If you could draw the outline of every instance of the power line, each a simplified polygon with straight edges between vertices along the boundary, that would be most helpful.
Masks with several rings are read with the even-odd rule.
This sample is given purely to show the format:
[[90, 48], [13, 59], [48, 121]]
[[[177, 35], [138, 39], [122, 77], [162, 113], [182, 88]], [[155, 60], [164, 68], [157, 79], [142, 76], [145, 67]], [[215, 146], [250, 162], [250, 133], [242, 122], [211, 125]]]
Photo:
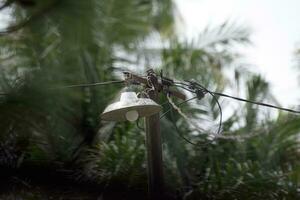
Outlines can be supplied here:
[[[197, 94], [198, 90], [202, 90], [200, 92], [204, 93], [202, 94], [209, 93], [215, 95], [233, 99], [238, 101], [242, 101], [248, 103], [255, 104], [261, 106], [269, 107], [272, 108], [289, 112], [293, 113], [300, 114], [300, 111], [295, 110], [277, 106], [261, 102], [254, 101], [245, 99], [239, 97], [235, 97], [227, 94], [216, 92], [211, 91], [206, 88], [200, 84], [194, 81], [187, 81], [189, 84], [178, 82], [177, 81], [175, 86], [182, 88], [186, 90]], [[189, 88], [186, 88], [187, 87]]]
[[[60, 86], [49, 88], [50, 90], [59, 89], [65, 89], [81, 87], [81, 88], [84, 87], [102, 86], [106, 85], [115, 84], [120, 84], [126, 82], [122, 80], [118, 80], [120, 81], [112, 81], [100, 82], [92, 83], [78, 84], [62, 86]], [[0, 96], [4, 96], [9, 95], [9, 93], [0, 93]]]
[[190, 140], [181, 134], [179, 129], [175, 121], [174, 116], [173, 110], [174, 110], [173, 106], [170, 102], [170, 105], [171, 107], [169, 111], [171, 112], [171, 121], [173, 125], [175, 128], [177, 135], [186, 142], [194, 146], [199, 148], [212, 144], [216, 138], [216, 137], [207, 142], [197, 143], [195, 143]]
[[119, 81], [112, 81], [100, 82], [92, 83], [82, 84], [78, 84], [63, 86], [59, 86], [55, 88], [52, 89], [65, 89], [69, 88], [84, 87], [103, 86], [101, 85], [117, 84], [123, 83], [126, 82], [121, 80]]
[[[170, 107], [169, 109], [160, 116], [160, 120], [161, 119], [166, 116], [166, 114], [170, 112], [171, 114], [171, 121], [173, 125], [175, 128], [177, 135], [186, 142], [194, 146], [201, 147], [202, 147], [211, 143], [212, 141], [204, 143], [199, 144], [195, 143], [194, 143], [187, 138], [185, 137], [181, 134], [179, 129], [175, 122], [173, 110], [175, 109], [172, 104], [168, 101], [166, 102], [169, 103]], [[180, 104], [176, 104], [177, 107], [181, 106], [181, 105], [186, 103], [190, 101], [199, 98], [196, 96], [191, 98], [190, 98], [184, 101], [179, 103]]]
[[[177, 104], [177, 106], [181, 106], [181, 105], [186, 103], [190, 101], [199, 98], [196, 96], [191, 98], [190, 98]], [[168, 110], [161, 114], [160, 119], [161, 119], [166, 116], [166, 114], [173, 110], [175, 108], [171, 107], [168, 109]], [[168, 101], [163, 104], [169, 103], [169, 101]]]
[[197, 129], [201, 131], [204, 130], [198, 126], [199, 125], [193, 122], [194, 121], [189, 120], [189, 117], [183, 112], [182, 111], [173, 101], [169, 96], [168, 94], [167, 97], [167, 98], [170, 104], [173, 108], [175, 110], [188, 122], [191, 124]]
[[194, 146], [198, 146], [198, 144], [194, 143], [185, 137], [181, 134], [179, 129], [175, 121], [174, 116], [173, 109], [174, 109], [172, 105], [172, 104], [169, 103], [170, 107], [170, 110], [169, 110], [171, 113], [171, 121], [173, 125], [175, 128], [177, 135], [186, 142]]
[[[277, 106], [261, 102], [254, 101], [241, 98], [222, 93], [216, 92], [211, 91], [206, 88], [200, 84], [194, 81], [187, 81], [187, 83], [179, 82], [174, 82], [174, 86], [178, 87], [193, 93], [197, 94], [197, 95], [199, 99], [199, 92], [204, 95], [208, 92], [216, 101], [216, 98], [212, 95], [215, 95], [233, 99], [238, 101], [242, 101], [248, 103], [256, 104], [256, 105], [268, 107], [285, 111], [293, 113], [300, 114], [300, 111], [295, 110]], [[89, 87], [106, 85], [113, 84], [120, 84], [126, 82], [123, 80], [120, 80], [116, 81], [112, 81], [100, 82], [92, 83], [78, 84], [62, 86], [60, 86], [50, 89], [63, 89], [81, 87]], [[181, 102], [184, 103], [193, 99], [198, 98], [196, 97], [191, 99]], [[167, 113], [170, 111], [168, 110], [167, 112], [162, 114], [161, 118]], [[0, 95], [7, 95], [7, 93], [0, 93]], [[220, 110], [220, 107], [219, 102], [217, 102], [219, 108]]]
[[[220, 134], [221, 132], [223, 116], [222, 108], [220, 104], [220, 103], [216, 97], [214, 93], [208, 90], [199, 84], [200, 88], [199, 90], [199, 88], [195, 90], [196, 89], [187, 84], [179, 82], [175, 82], [176, 86], [184, 89], [188, 91], [196, 94], [198, 99], [202, 99], [206, 93], [209, 93], [212, 97], [213, 99], [216, 103], [218, 107], [220, 115], [219, 120], [219, 125], [218, 129], [217, 134]], [[189, 88], [183, 87], [185, 86], [187, 86], [191, 88]], [[183, 84], [184, 86], [182, 86]]]
[[[126, 82], [122, 80], [117, 81], [116, 79], [116, 81], [112, 81], [100, 82], [92, 83], [76, 84], [72, 85], [60, 86], [49, 88], [52, 89], [66, 89], [70, 88], [85, 87], [102, 86], [106, 85], [115, 84], [120, 84]], [[8, 95], [8, 93], [0, 93], [0, 95]]]
[[217, 103], [220, 115], [219, 120], [219, 125], [218, 129], [217, 134], [220, 134], [221, 132], [223, 116], [222, 108], [218, 100], [212, 92], [208, 91], [207, 91], [212, 97], [216, 103]]
[[[213, 98], [216, 102], [219, 108], [220, 112], [220, 122], [217, 135], [213, 135], [215, 136], [213, 140], [208, 142], [207, 143], [198, 145], [198, 144], [192, 142], [180, 134], [175, 122], [173, 116], [171, 116], [171, 120], [180, 138], [181, 138], [188, 143], [194, 146], [201, 146], [209, 144], [215, 139], [244, 139], [252, 137], [257, 135], [258, 134], [253, 135], [249, 135], [241, 137], [235, 136], [226, 136], [220, 135], [221, 131], [222, 117], [222, 109], [220, 104], [218, 100], [215, 95], [230, 98], [236, 100], [254, 104], [267, 107], [273, 108], [285, 111], [299, 114], [300, 112], [295, 110], [281, 107], [273, 105], [260, 102], [253, 101], [221, 93], [217, 92], [213, 92], [209, 90], [200, 84], [194, 81], [188, 81], [189, 84], [184, 83], [180, 82], [174, 82], [174, 85], [185, 90], [197, 94], [196, 98], [201, 99], [203, 98], [205, 94], [209, 93]], [[167, 113], [171, 110], [171, 114], [173, 114], [173, 109], [178, 109], [174, 108], [174, 104], [174, 103], [170, 102], [170, 103], [173, 107], [164, 113], [161, 117], [161, 118]], [[191, 99], [195, 99], [195, 97], [182, 102], [183, 103], [184, 103], [191, 100]], [[184, 118], [186, 118], [185, 115]]]
[[254, 104], [267, 107], [273, 108], [289, 112], [300, 114], [300, 111], [298, 111], [291, 109], [281, 107], [269, 104], [266, 103], [253, 101], [236, 97], [226, 94], [215, 92], [211, 92], [216, 95], [225, 97], [240, 101], [241, 101]]

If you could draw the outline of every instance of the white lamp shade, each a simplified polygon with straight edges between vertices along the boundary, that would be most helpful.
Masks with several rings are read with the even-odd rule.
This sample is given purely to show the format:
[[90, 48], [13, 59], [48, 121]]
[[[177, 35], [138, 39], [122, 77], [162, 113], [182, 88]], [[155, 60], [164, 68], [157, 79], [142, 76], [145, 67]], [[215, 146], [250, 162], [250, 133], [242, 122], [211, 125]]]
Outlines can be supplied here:
[[[160, 112], [162, 108], [162, 107], [152, 100], [148, 98], [138, 98], [135, 92], [123, 92], [120, 97], [120, 101], [108, 105], [101, 115], [101, 119], [108, 121], [124, 121], [128, 120], [131, 121], [135, 121], [137, 117], [147, 117]], [[137, 116], [136, 114], [137, 111]]]

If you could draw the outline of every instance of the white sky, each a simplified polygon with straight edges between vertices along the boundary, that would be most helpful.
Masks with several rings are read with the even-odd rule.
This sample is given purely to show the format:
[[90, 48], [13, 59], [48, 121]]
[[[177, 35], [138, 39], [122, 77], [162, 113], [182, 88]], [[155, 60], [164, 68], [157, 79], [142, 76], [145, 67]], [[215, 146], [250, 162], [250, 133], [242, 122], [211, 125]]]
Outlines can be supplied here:
[[216, 25], [221, 23], [228, 19], [231, 21], [248, 25], [252, 30], [252, 40], [254, 45], [245, 48], [244, 53], [249, 63], [257, 67], [251, 70], [256, 70], [271, 83], [272, 91], [282, 105], [287, 106], [296, 106], [300, 104], [300, 85], [297, 79], [298, 74], [295, 65], [293, 52], [300, 40], [300, 0], [209, 0], [175, 0], [180, 13], [185, 23], [185, 27], [184, 31], [188, 37], [195, 38], [200, 31], [207, 25], [212, 23]]

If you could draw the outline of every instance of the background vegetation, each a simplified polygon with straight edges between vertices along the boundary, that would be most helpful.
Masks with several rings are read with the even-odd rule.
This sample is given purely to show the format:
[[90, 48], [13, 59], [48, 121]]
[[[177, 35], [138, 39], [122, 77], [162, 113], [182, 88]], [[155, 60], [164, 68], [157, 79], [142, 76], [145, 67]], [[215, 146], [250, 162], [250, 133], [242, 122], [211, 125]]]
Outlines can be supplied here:
[[[161, 1], [157, 0], [87, 0], [83, 1], [63, 0], [3, 0], [1, 10], [11, 16], [7, 29], [0, 33], [0, 63], [1, 67], [0, 78], [0, 181], [1, 199], [120, 199], [146, 198], [147, 181], [144, 139], [145, 133], [133, 123], [110, 123], [101, 121], [99, 117], [104, 108], [118, 93], [123, 85], [118, 85], [65, 89], [58, 87], [73, 84], [101, 82], [120, 78], [121, 71], [128, 69], [141, 73], [150, 66], [155, 66], [158, 71], [163, 70], [164, 74], [179, 80], [194, 79], [212, 90], [219, 91], [229, 90], [233, 93], [243, 95], [251, 100], [277, 102], [270, 92], [268, 83], [260, 76], [251, 72], [241, 63], [242, 57], [237, 50], [240, 45], [247, 45], [251, 43], [247, 27], [228, 22], [216, 27], [208, 27], [199, 36], [197, 42], [177, 39], [176, 24], [178, 13], [172, 0]], [[169, 112], [161, 121], [162, 127], [163, 149], [167, 190], [171, 199], [299, 199], [299, 138], [300, 120], [298, 116], [264, 110], [254, 105], [244, 104], [233, 106], [226, 100], [222, 100], [222, 106], [227, 114], [222, 126], [223, 135], [212, 141], [175, 111]], [[204, 100], [195, 100], [181, 108], [190, 119], [198, 124], [209, 124], [211, 130], [215, 130], [220, 116], [216, 102], [207, 96]], [[183, 141], [182, 136], [198, 144], [192, 145]], [[232, 76], [226, 75], [228, 71], [234, 72]], [[169, 104], [164, 104], [165, 110], [169, 108]]]

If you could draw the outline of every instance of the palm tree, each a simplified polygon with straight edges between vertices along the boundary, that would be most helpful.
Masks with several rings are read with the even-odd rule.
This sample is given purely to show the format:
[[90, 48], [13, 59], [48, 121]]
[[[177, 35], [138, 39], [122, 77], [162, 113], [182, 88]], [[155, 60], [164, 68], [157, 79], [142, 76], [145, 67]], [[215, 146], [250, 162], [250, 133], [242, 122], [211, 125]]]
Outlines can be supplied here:
[[[210, 199], [250, 199], [258, 197], [264, 199], [284, 198], [293, 199], [298, 198], [297, 190], [299, 182], [298, 175], [299, 171], [296, 166], [298, 165], [298, 150], [299, 118], [282, 113], [276, 117], [270, 112], [250, 104], [246, 104], [230, 114], [224, 122], [222, 127], [224, 134], [214, 141], [204, 140], [204, 145], [196, 141], [203, 141], [203, 133], [195, 134], [195, 125], [188, 123], [194, 119], [198, 121], [196, 127], [205, 122], [205, 116], [212, 116], [212, 122], [220, 117], [218, 108], [214, 99], [197, 100], [197, 106], [191, 104], [182, 109], [191, 115], [188, 122], [181, 115], [174, 116], [171, 112], [163, 122], [165, 140], [168, 144], [167, 155], [176, 160], [175, 166], [178, 170], [182, 181], [180, 185], [188, 186], [189, 190], [183, 195], [188, 199], [197, 199], [201, 198]], [[216, 88], [219, 92], [239, 82], [245, 89], [247, 99], [255, 101], [270, 101], [278, 104], [269, 90], [269, 85], [261, 76], [248, 72], [237, 75], [241, 69], [235, 68], [236, 78], [242, 79], [233, 82], [226, 78], [222, 70], [233, 65], [240, 66], [235, 63], [238, 59], [237, 54], [230, 52], [232, 42], [249, 42], [247, 32], [233, 28], [231, 34], [218, 36], [211, 34], [206, 34], [215, 36], [216, 41], [205, 39], [208, 48], [204, 45], [175, 42], [174, 48], [166, 48], [162, 54], [164, 72], [171, 74], [179, 80], [193, 78], [209, 88]], [[179, 140], [188, 139], [195, 144], [183, 144], [173, 135], [177, 132]], [[224, 26], [212, 31], [221, 34]], [[218, 46], [218, 48], [210, 48], [211, 43], [213, 47]], [[178, 176], [172, 178], [178, 180]], [[234, 86], [231, 90], [237, 89]], [[235, 34], [235, 30], [240, 34]], [[235, 35], [240, 36], [235, 39]], [[223, 38], [219, 42], [218, 38]], [[175, 127], [171, 128], [173, 123]]]
[[[0, 41], [2, 48], [0, 56], [2, 61], [1, 82], [1, 91], [6, 94], [1, 96], [1, 143], [0, 147], [1, 151], [1, 171], [5, 173], [13, 168], [22, 169], [30, 169], [31, 174], [26, 171], [22, 174], [31, 179], [38, 169], [45, 168], [56, 171], [66, 171], [65, 177], [74, 177], [79, 181], [97, 182], [104, 183], [112, 177], [105, 173], [96, 180], [88, 162], [81, 162], [89, 158], [93, 158], [93, 152], [90, 148], [97, 148], [100, 142], [106, 142], [110, 145], [122, 148], [123, 142], [118, 142], [117, 135], [121, 131], [126, 133], [132, 125], [124, 125], [113, 130], [114, 124], [99, 123], [99, 115], [106, 105], [115, 95], [119, 87], [115, 85], [109, 85], [104, 88], [99, 87], [67, 89], [60, 88], [60, 86], [74, 84], [100, 82], [117, 78], [117, 65], [121, 62], [130, 62], [126, 58], [119, 56], [119, 52], [132, 52], [137, 51], [140, 44], [148, 35], [157, 32], [167, 35], [171, 33], [173, 22], [171, 1], [140, 1], [136, 0], [116, 1], [102, 1], [92, 0], [84, 1], [58, 0], [34, 1], [3, 1], [10, 14], [10, 22], [7, 29], [1, 33]], [[109, 167], [109, 162], [99, 158], [93, 164], [101, 163], [100, 167]], [[139, 165], [144, 158], [144, 154], [136, 158]], [[108, 146], [103, 148], [103, 153], [110, 151]], [[142, 142], [136, 144], [141, 147]], [[116, 163], [120, 157], [116, 157]], [[133, 154], [131, 149], [129, 155]]]
[[[99, 122], [99, 115], [107, 103], [112, 100], [121, 86], [117, 85], [109, 85], [105, 87], [61, 88], [61, 86], [85, 83], [101, 82], [116, 79], [119, 75], [119, 66], [132, 67], [137, 70], [146, 68], [147, 60], [153, 58], [148, 52], [155, 53], [156, 62], [160, 64], [164, 74], [179, 80], [194, 79], [212, 90], [237, 89], [231, 86], [239, 83], [241, 88], [245, 88], [247, 98], [260, 101], [265, 99], [274, 100], [269, 91], [268, 83], [258, 75], [243, 72], [239, 62], [241, 56], [234, 50], [235, 45], [249, 44], [249, 30], [236, 24], [225, 23], [218, 27], [205, 29], [197, 42], [179, 41], [174, 33], [174, 5], [172, 1], [141, 1], [137, 0], [109, 1], [85, 0], [87, 1], [57, 0], [36, 1], [32, 0], [9, 1], [3, 1], [3, 9], [9, 8], [10, 20], [7, 30], [2, 32], [0, 40], [1, 46], [0, 56], [2, 68], [0, 82], [1, 93], [6, 94], [0, 96], [0, 160], [1, 174], [7, 173], [8, 181], [13, 176], [22, 187], [43, 179], [48, 185], [53, 177], [57, 184], [71, 184], [83, 182], [85, 186], [95, 186], [91, 198], [99, 196], [99, 188], [106, 191], [120, 187], [124, 191], [134, 191], [140, 198], [144, 197], [146, 188], [144, 132], [134, 124], [127, 123], [121, 124]], [[174, 194], [177, 189], [181, 197], [188, 199], [251, 199], [255, 198], [268, 199], [294, 199], [298, 197], [298, 148], [299, 118], [282, 113], [275, 117], [269, 117], [256, 106], [244, 105], [229, 114], [222, 126], [224, 134], [212, 142], [208, 137], [174, 111], [168, 112], [162, 120], [162, 134], [164, 141], [164, 158], [168, 189]], [[191, 103], [182, 104], [182, 111], [187, 113], [191, 120], [203, 124], [208, 117], [212, 125], [220, 118], [218, 107], [215, 100], [208, 97]], [[147, 49], [147, 40], [159, 33], [162, 40], [158, 49]], [[235, 69], [236, 80], [232, 80], [223, 74], [229, 68]], [[182, 136], [198, 144], [194, 145], [183, 142]], [[29, 193], [21, 196], [27, 196], [35, 192], [33, 188]], [[164, 109], [169, 109], [169, 104], [164, 104]], [[162, 97], [162, 102], [166, 101], [166, 97]], [[61, 193], [54, 198], [60, 198]], [[132, 198], [128, 192], [127, 197]]]

